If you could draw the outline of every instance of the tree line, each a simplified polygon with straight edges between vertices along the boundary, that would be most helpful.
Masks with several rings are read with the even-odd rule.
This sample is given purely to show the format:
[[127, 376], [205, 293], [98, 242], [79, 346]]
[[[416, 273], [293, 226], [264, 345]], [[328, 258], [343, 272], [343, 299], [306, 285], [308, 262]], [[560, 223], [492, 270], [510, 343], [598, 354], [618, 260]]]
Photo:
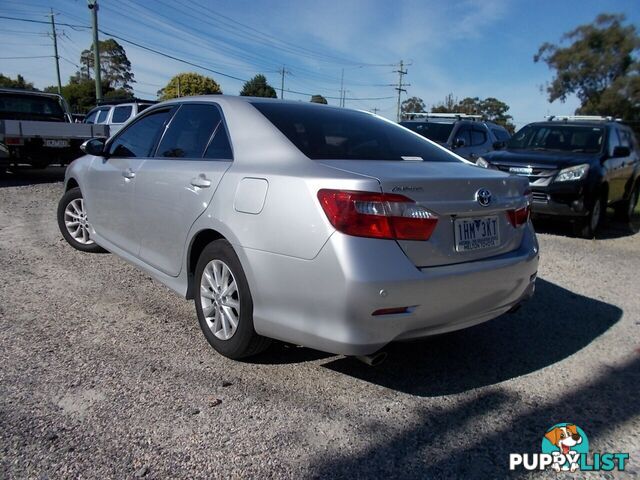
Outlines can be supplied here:
[[[546, 91], [549, 102], [564, 101], [571, 95], [575, 95], [581, 102], [575, 113], [609, 115], [621, 118], [636, 125], [640, 125], [640, 62], [637, 55], [640, 50], [640, 37], [636, 28], [621, 14], [599, 14], [591, 24], [581, 25], [562, 36], [557, 44], [545, 42], [533, 57], [533, 62], [545, 62], [553, 73], [553, 79], [542, 88]], [[131, 64], [123, 47], [114, 39], [99, 41], [103, 94], [104, 99], [132, 98], [135, 80]], [[443, 100], [431, 106], [431, 111], [445, 113], [456, 112], [482, 115], [486, 118], [513, 130], [512, 116], [508, 114], [510, 107], [498, 98], [467, 97], [459, 100], [450, 94]], [[86, 112], [96, 104], [92, 47], [81, 52], [79, 69], [62, 88], [63, 95], [76, 112]], [[223, 93], [221, 87], [213, 78], [191, 72], [175, 75], [157, 94], [160, 101], [180, 96]], [[277, 98], [277, 93], [263, 74], [257, 74], [243, 85], [239, 95], [270, 97]], [[406, 115], [426, 111], [425, 101], [418, 97], [411, 97], [402, 103], [402, 113]], [[15, 79], [0, 74], [0, 87], [35, 89], [33, 85], [20, 75]], [[327, 104], [327, 100], [320, 95], [313, 95], [310, 101]], [[57, 87], [49, 86], [44, 91], [57, 93]]]

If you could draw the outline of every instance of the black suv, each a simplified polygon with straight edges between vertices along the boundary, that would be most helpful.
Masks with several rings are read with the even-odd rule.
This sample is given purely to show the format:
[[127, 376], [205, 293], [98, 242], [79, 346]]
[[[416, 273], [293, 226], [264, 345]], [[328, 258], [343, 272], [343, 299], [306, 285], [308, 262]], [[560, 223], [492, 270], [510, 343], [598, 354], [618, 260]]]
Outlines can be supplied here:
[[492, 150], [502, 148], [511, 135], [503, 126], [485, 120], [479, 115], [470, 115], [459, 113], [449, 113], [445, 114], [433, 113], [413, 113], [408, 115], [414, 119], [400, 122], [401, 125], [430, 139], [453, 151], [464, 158], [474, 161], [480, 156]]
[[549, 117], [548, 121], [529, 124], [517, 132], [508, 142], [504, 150], [488, 153], [477, 160], [477, 166], [497, 169], [514, 174], [529, 177], [532, 194], [532, 210], [533, 214], [571, 217], [576, 234], [591, 239], [604, 218], [607, 206], [612, 206], [623, 220], [629, 221], [638, 202], [640, 167], [640, 150], [637, 139], [629, 127], [609, 117], [583, 116], [564, 116], [560, 117]]

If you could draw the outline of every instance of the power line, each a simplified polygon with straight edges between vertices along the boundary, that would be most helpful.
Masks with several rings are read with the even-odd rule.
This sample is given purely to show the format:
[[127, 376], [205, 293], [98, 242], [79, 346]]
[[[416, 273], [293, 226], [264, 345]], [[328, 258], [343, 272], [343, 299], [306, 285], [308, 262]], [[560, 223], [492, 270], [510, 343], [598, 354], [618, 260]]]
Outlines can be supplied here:
[[11, 59], [36, 59], [47, 58], [51, 58], [54, 56], [50, 55], [47, 55], [43, 56], [20, 56], [4, 57], [0, 57], [0, 59], [8, 60]]

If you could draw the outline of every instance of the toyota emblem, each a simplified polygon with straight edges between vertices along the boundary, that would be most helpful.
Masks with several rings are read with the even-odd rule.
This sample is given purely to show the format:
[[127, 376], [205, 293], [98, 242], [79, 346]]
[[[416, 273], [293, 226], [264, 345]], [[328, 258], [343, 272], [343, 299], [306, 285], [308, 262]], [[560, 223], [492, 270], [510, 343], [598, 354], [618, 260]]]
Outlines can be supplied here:
[[482, 188], [484, 189], [479, 189], [476, 193], [476, 199], [480, 206], [486, 207], [489, 206], [492, 200], [492, 195], [490, 191], [486, 189]]

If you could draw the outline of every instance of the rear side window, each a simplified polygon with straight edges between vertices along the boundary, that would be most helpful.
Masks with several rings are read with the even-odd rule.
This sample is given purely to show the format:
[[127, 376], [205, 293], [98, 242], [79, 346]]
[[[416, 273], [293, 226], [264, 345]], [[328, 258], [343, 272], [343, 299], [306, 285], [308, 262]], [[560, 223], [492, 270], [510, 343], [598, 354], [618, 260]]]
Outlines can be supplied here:
[[487, 136], [485, 131], [479, 128], [474, 127], [471, 132], [471, 145], [475, 146], [484, 144], [487, 140]]
[[165, 109], [153, 112], [137, 120], [116, 137], [109, 147], [109, 155], [116, 157], [149, 157], [154, 146], [164, 126], [170, 115], [171, 109]]
[[112, 123], [123, 123], [128, 120], [132, 113], [132, 106], [123, 106], [115, 107], [114, 112], [112, 118]]
[[403, 160], [403, 157], [419, 157], [426, 161], [455, 162], [460, 160], [421, 137], [397, 125], [366, 113], [356, 111], [303, 103], [297, 104], [290, 104], [263, 102], [253, 102], [253, 106], [259, 111], [308, 158], [316, 160], [329, 159], [360, 160]]
[[222, 119], [217, 107], [213, 105], [195, 104], [183, 104], [174, 116], [158, 148], [156, 156], [161, 157], [202, 158], [203, 154], [212, 134]]
[[233, 160], [233, 155], [226, 129], [223, 121], [221, 121], [216, 129], [215, 134], [208, 147], [205, 153], [205, 158], [211, 159], [228, 160]]

